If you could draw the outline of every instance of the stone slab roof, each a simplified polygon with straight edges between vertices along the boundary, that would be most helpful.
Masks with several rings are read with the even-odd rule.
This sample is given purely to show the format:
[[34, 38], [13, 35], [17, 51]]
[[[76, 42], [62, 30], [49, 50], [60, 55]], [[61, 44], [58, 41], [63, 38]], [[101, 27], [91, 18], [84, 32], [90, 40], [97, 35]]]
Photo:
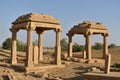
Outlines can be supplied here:
[[42, 14], [32, 13], [28, 13], [30, 14], [26, 14], [19, 17], [11, 24], [17, 24], [31, 21], [32, 22], [36, 22], [47, 23], [56, 24], [60, 24], [60, 22], [55, 18], [51, 16]]
[[47, 30], [55, 29], [59, 29], [62, 30], [62, 28], [59, 21], [55, 18], [51, 16], [43, 14], [33, 13], [28, 13], [30, 14], [26, 14], [19, 17], [12, 23], [12, 28], [17, 29], [29, 29], [27, 28], [36, 29], [41, 28]]
[[98, 23], [95, 23], [91, 21], [84, 21], [84, 22], [74, 26], [69, 30], [68, 34], [85, 34], [89, 32], [94, 33], [92, 34], [97, 34], [108, 33], [107, 29], [105, 27], [102, 23], [96, 22]]

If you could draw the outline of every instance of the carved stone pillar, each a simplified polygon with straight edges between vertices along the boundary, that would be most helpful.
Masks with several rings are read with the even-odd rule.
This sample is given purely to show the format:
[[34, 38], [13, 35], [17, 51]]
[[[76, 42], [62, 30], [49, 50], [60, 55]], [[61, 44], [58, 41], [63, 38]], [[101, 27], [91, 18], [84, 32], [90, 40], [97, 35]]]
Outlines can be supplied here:
[[10, 30], [12, 33], [12, 39], [11, 52], [11, 64], [16, 64], [17, 62], [17, 52], [16, 39], [17, 35], [16, 35], [19, 30], [17, 29], [10, 29]]
[[34, 46], [33, 49], [34, 57], [33, 62], [34, 60], [34, 64], [38, 64], [38, 46]]
[[32, 35], [33, 29], [28, 29], [27, 32], [27, 48], [26, 61], [26, 67], [32, 67], [33, 65], [33, 52], [32, 39]]
[[108, 45], [107, 41], [109, 41], [107, 39], [108, 35], [106, 34], [107, 35], [103, 35], [103, 57], [104, 59], [107, 53], [108, 55]]
[[72, 45], [73, 47], [72, 42], [72, 36], [74, 35], [68, 35], [68, 39], [69, 37], [68, 42], [68, 57], [72, 57]]
[[55, 55], [55, 62], [57, 65], [61, 65], [61, 52], [60, 39], [60, 34], [61, 30], [57, 29], [55, 30], [56, 34], [56, 40], [55, 53], [56, 57]]
[[39, 57], [38, 57], [40, 62], [41, 61], [43, 60], [43, 44], [42, 46], [43, 40], [42, 42], [43, 38], [42, 40], [43, 30], [42, 31], [40, 30], [36, 30], [36, 31], [38, 35], [38, 47]]
[[111, 54], [106, 54], [105, 61], [105, 69], [104, 73], [109, 74], [110, 73], [110, 69], [111, 59]]
[[86, 35], [86, 57], [89, 61], [91, 58], [91, 35]]
[[84, 57], [82, 58], [86, 59], [87, 55], [87, 51], [86, 53], [87, 49], [87, 40], [86, 35], [84, 35], [85, 41], [86, 39], [85, 46], [85, 50], [83, 52]]

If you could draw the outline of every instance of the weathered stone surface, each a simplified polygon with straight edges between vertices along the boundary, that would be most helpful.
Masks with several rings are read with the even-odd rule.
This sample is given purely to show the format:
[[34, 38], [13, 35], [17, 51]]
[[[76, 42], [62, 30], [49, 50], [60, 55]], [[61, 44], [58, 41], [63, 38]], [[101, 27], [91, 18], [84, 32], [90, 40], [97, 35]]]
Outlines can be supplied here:
[[110, 69], [111, 59], [111, 54], [107, 54], [105, 58], [105, 73], [109, 74], [110, 73]]
[[61, 57], [62, 59], [66, 59], [68, 56], [68, 54], [66, 53], [64, 54], [62, 54]]
[[65, 66], [69, 66], [70, 64], [70, 62], [62, 62]]
[[87, 61], [84, 59], [78, 59], [78, 62], [81, 63], [85, 63]]
[[83, 59], [86, 59], [86, 51], [83, 51], [82, 55], [83, 53]]
[[[32, 70], [27, 70], [30, 69], [34, 68], [34, 64], [37, 64], [39, 59], [39, 61], [43, 60], [43, 52], [42, 37], [42, 33], [46, 30], [54, 30], [56, 34], [56, 38], [55, 53], [55, 62], [53, 62], [57, 65], [61, 65], [61, 51], [60, 40], [62, 28], [59, 21], [55, 18], [54, 17], [42, 14], [32, 13], [28, 13], [30, 14], [26, 14], [19, 17], [12, 23], [12, 28], [11, 26], [10, 30], [12, 33], [12, 42], [11, 57], [11, 63], [13, 64], [17, 64], [17, 51], [16, 40], [17, 32], [21, 29], [26, 30], [27, 32], [27, 44], [26, 57], [25, 68], [26, 66], [25, 70], [28, 72]], [[37, 31], [36, 32], [38, 35], [38, 48], [36, 47], [35, 46], [33, 51], [33, 43], [32, 45], [33, 39], [32, 41], [33, 35], [33, 31]], [[34, 56], [33, 58], [33, 54], [34, 52]]]
[[92, 67], [91, 70], [93, 72], [97, 72], [101, 70], [95, 67]]
[[14, 75], [11, 71], [7, 71], [6, 69], [5, 73], [6, 72], [9, 79], [10, 80], [17, 80], [17, 77], [15, 76]]
[[[72, 37], [76, 34], [82, 34], [85, 38], [86, 42], [85, 40], [85, 52], [83, 52], [83, 58], [86, 59], [87, 64], [88, 63], [93, 63], [97, 62], [98, 64], [99, 61], [92, 60], [91, 47], [91, 36], [95, 34], [101, 34], [103, 37], [103, 58], [105, 58], [105, 55], [108, 54], [108, 46], [107, 41], [108, 43], [107, 38], [109, 35], [108, 31], [107, 30], [103, 24], [98, 22], [96, 23], [95, 23], [91, 21], [84, 21], [84, 22], [74, 26], [70, 29], [66, 35], [68, 36], [68, 57], [72, 57]], [[109, 67], [107, 66], [110, 66], [108, 61], [108, 65], [106, 62], [106, 66], [105, 66], [108, 73]], [[73, 57], [73, 61], [78, 62], [76, 61], [80, 62], [80, 60], [78, 60], [74, 58]]]
[[66, 59], [67, 61], [71, 61], [73, 59], [71, 57], [67, 57]]
[[69, 41], [68, 46], [69, 44], [68, 49], [68, 57], [72, 57], [72, 37], [76, 34], [80, 34], [84, 35], [85, 39], [86, 37], [85, 49], [86, 53], [86, 57], [85, 54], [83, 58], [86, 58], [90, 60], [91, 58], [91, 36], [95, 34], [101, 34], [102, 35], [104, 39], [103, 40], [104, 44], [103, 42], [104, 46], [103, 54], [104, 56], [107, 52], [108, 54], [107, 36], [109, 35], [109, 34], [107, 30], [103, 24], [98, 22], [96, 23], [95, 23], [91, 21], [84, 21], [84, 22], [77, 25], [73, 26], [74, 27], [70, 29], [67, 34], [68, 38], [68, 43]]
[[19, 17], [11, 24], [16, 24], [29, 21], [39, 22], [43, 23], [47, 23], [60, 24], [60, 22], [56, 19], [51, 16], [42, 14], [32, 13], [28, 13], [30, 14], [26, 14]]
[[86, 32], [90, 32], [88, 31], [95, 33], [107, 33], [108, 35], [108, 32], [104, 25], [103, 24], [98, 22], [96, 23], [95, 23], [91, 21], [84, 21], [84, 22], [74, 26], [74, 27], [70, 29], [72, 30], [69, 30], [68, 34], [73, 34], [71, 33], [76, 34], [84, 34]]
[[73, 63], [74, 62], [78, 62], [80, 60], [77, 58], [72, 58]]
[[101, 71], [99, 72], [95, 72], [83, 73], [84, 74], [80, 77], [85, 80], [120, 80], [120, 75], [119, 77], [120, 73], [116, 72], [112, 72], [109, 74], [103, 74], [105, 73]]
[[38, 64], [38, 46], [34, 46], [33, 48], [34, 58], [34, 64]]

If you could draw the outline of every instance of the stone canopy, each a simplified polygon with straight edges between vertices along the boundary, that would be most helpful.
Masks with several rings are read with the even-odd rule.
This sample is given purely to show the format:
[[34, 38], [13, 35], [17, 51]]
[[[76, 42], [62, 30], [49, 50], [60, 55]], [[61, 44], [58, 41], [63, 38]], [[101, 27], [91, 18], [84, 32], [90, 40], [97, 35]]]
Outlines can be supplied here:
[[74, 26], [69, 30], [67, 34], [68, 38], [68, 56], [71, 57], [72, 57], [72, 38], [74, 35], [75, 34], [79, 34], [84, 36], [86, 41], [85, 42], [85, 48], [86, 54], [86, 58], [90, 60], [91, 58], [91, 36], [97, 34], [101, 34], [103, 37], [103, 57], [104, 59], [107, 53], [108, 55], [108, 49], [107, 38], [109, 35], [108, 31], [107, 30], [103, 24], [98, 22], [97, 23], [90, 21], [84, 21], [84, 22]]
[[32, 13], [28, 13], [30, 14], [26, 14], [19, 17], [13, 22], [11, 23], [13, 24], [12, 28], [23, 29], [29, 28], [30, 25], [32, 27], [30, 28], [41, 27], [47, 29], [51, 29], [58, 28], [62, 29], [60, 25], [60, 22], [55, 18], [51, 16], [42, 14]]
[[[26, 71], [28, 71], [32, 69], [36, 69], [33, 67], [37, 67], [33, 64], [37, 64], [42, 61], [43, 61], [43, 41], [42, 37], [44, 32], [47, 30], [52, 30], [54, 31], [56, 35], [55, 40], [56, 38], [55, 51], [55, 57], [54, 64], [59, 65], [61, 65], [61, 53], [60, 38], [62, 30], [62, 28], [59, 21], [55, 18], [51, 16], [42, 14], [32, 13], [28, 13], [30, 14], [26, 14], [19, 17], [12, 23], [12, 28], [11, 26], [10, 30], [12, 33], [12, 40], [11, 59], [11, 63], [12, 65], [17, 64], [17, 46], [16, 44], [17, 32], [22, 29], [22, 30], [26, 30], [27, 32], [27, 42], [26, 59], [25, 66]], [[38, 44], [39, 45], [35, 46], [32, 44], [33, 40], [33, 31], [35, 31], [37, 33], [38, 37]], [[41, 68], [36, 68], [39, 69]]]
[[73, 26], [73, 28], [71, 28], [67, 34], [70, 35], [71, 34], [75, 35], [73, 34], [82, 34], [86, 35], [91, 34], [107, 34], [108, 36], [108, 31], [107, 30], [103, 24], [98, 22], [96, 23], [95, 23], [91, 21], [84, 21], [84, 22], [77, 25]]

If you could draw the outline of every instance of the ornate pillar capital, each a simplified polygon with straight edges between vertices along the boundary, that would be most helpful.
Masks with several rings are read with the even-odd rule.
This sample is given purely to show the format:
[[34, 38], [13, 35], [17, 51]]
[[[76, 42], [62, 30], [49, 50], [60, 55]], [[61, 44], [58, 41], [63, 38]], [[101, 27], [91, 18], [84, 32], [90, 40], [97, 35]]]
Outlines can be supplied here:
[[75, 35], [72, 33], [69, 33], [65, 34], [69, 37], [71, 37]]
[[93, 32], [88, 30], [87, 32], [86, 30], [86, 34], [85, 32], [84, 37], [91, 36], [93, 35]]
[[43, 34], [44, 32], [43, 28], [41, 31], [41, 29], [37, 29], [36, 32], [38, 34]]
[[109, 36], [109, 33], [104, 33], [100, 35], [107, 37]]
[[57, 28], [53, 30], [56, 32], [62, 32], [62, 28]]
[[35, 27], [31, 22], [28, 22], [26, 29], [27, 30], [35, 30], [36, 29], [36, 25]]
[[18, 29], [10, 28], [9, 30], [13, 33], [16, 33], [20, 30]]

